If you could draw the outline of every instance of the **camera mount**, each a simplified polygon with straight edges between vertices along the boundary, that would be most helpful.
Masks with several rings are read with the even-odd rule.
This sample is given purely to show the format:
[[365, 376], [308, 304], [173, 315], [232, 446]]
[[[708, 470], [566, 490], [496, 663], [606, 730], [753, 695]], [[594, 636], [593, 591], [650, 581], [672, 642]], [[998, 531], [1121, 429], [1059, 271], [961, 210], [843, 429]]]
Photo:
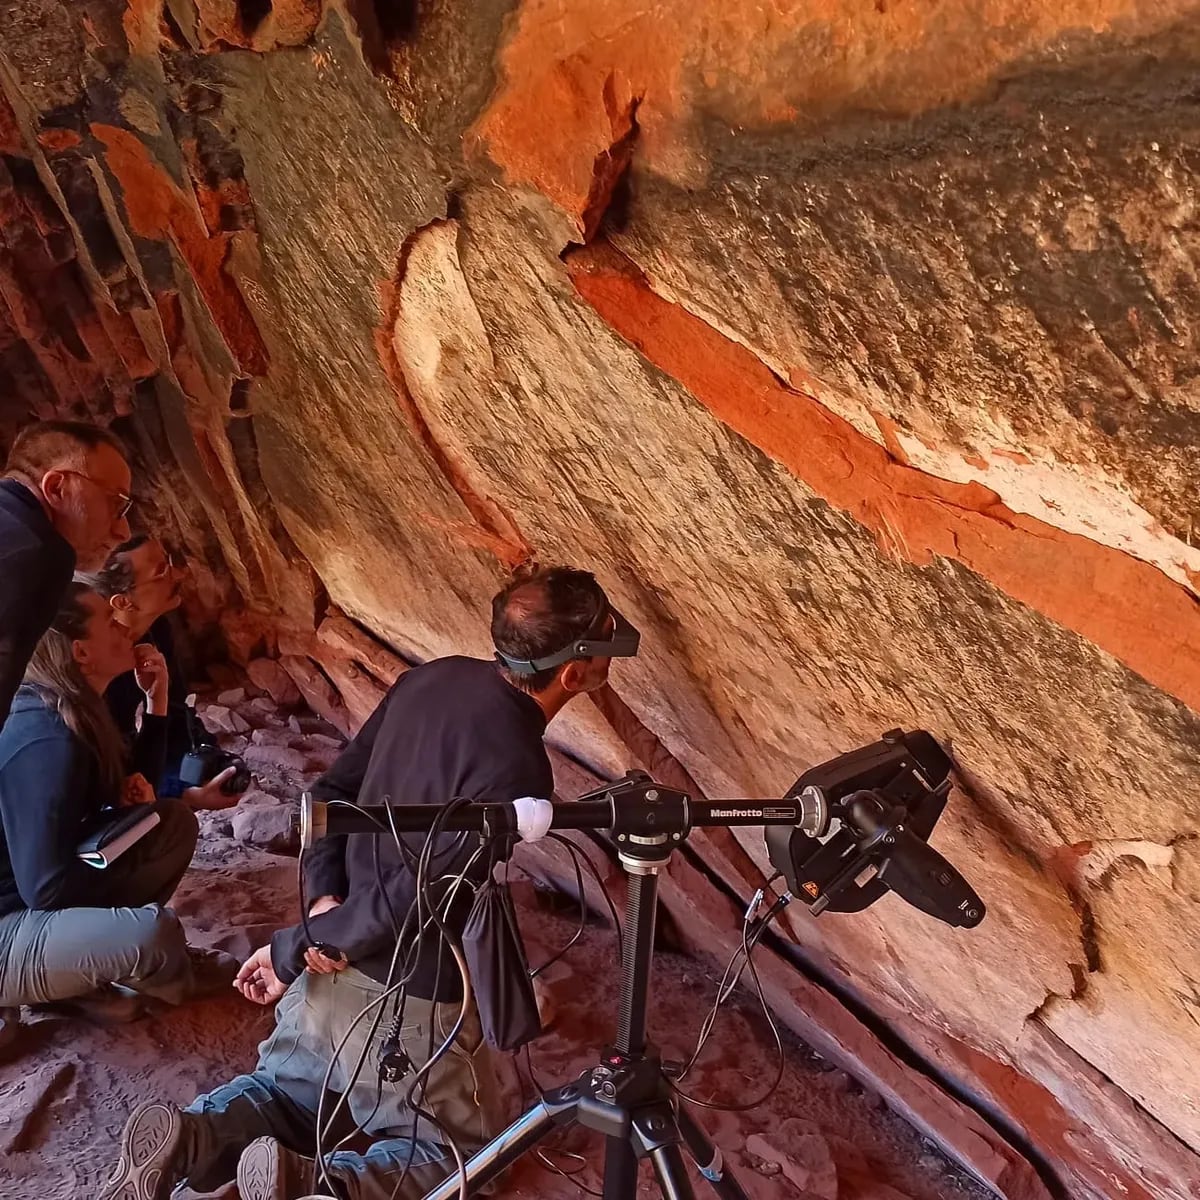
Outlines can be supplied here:
[[[574, 802], [554, 806], [551, 828], [608, 830], [629, 880], [622, 938], [622, 992], [616, 1038], [576, 1080], [544, 1092], [531, 1108], [423, 1199], [438, 1200], [474, 1195], [558, 1127], [580, 1124], [606, 1137], [603, 1200], [627, 1200], [635, 1194], [640, 1159], [649, 1158], [665, 1200], [692, 1200], [694, 1194], [683, 1156], [683, 1146], [720, 1200], [748, 1200], [747, 1194], [723, 1164], [721, 1154], [687, 1110], [646, 1030], [660, 871], [693, 828], [764, 825], [768, 855], [792, 893], [818, 915], [825, 911], [859, 912], [892, 890], [917, 908], [952, 925], [973, 928], [985, 917], [985, 906], [963, 878], [927, 841], [948, 796], [950, 761], [931, 734], [893, 730], [873, 744], [806, 771], [781, 801], [698, 801], [637, 771]], [[302, 844], [307, 848], [326, 835], [428, 832], [437, 818], [441, 832], [474, 831], [486, 839], [517, 834], [516, 811], [511, 803], [466, 803], [448, 813], [439, 805], [359, 806], [321, 803], [305, 793], [301, 815]]]

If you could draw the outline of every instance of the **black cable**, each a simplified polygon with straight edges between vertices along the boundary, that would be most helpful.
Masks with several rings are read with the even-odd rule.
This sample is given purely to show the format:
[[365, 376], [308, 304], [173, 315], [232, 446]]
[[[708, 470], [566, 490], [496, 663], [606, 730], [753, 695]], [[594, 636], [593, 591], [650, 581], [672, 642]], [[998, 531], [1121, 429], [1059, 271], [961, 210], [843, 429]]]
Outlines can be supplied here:
[[[406, 1095], [406, 1102], [418, 1118], [425, 1115], [441, 1133], [454, 1155], [459, 1181], [460, 1200], [467, 1200], [468, 1183], [464, 1156], [453, 1135], [416, 1101], [417, 1090], [424, 1088], [425, 1080], [437, 1064], [451, 1049], [461, 1033], [471, 1001], [471, 984], [461, 946], [454, 937], [429, 894], [429, 864], [434, 853], [433, 846], [444, 822], [453, 811], [470, 801], [457, 796], [440, 810], [426, 838], [418, 865], [417, 896], [429, 904], [431, 916], [443, 936], [438, 948], [438, 964], [435, 976], [435, 997], [439, 985], [443, 946], [449, 946], [457, 961], [462, 979], [462, 1000], [458, 1018], [437, 1052], [433, 1052], [433, 1019], [436, 1014], [438, 1001], [431, 999], [431, 1008], [428, 1056], [425, 1063], [416, 1072]], [[458, 879], [463, 881], [486, 847], [482, 845], [459, 872]], [[397, 1196], [411, 1167], [411, 1153], [392, 1193], [393, 1198]], [[389, 801], [386, 806], [393, 837], [399, 840], [391, 805]], [[446, 904], [447, 915], [457, 896], [458, 886], [453, 886]], [[417, 1126], [411, 1142], [415, 1145]]]
[[[326, 1073], [321, 1096], [318, 1101], [318, 1160], [320, 1173], [327, 1187], [332, 1188], [324, 1160], [326, 1156], [320, 1153], [321, 1140], [327, 1135], [338, 1112], [356, 1083], [360, 1074], [383, 1012], [383, 1007], [389, 997], [406, 986], [406, 980], [402, 980], [371, 1000], [353, 1019], [335, 1050]], [[333, 1067], [354, 1030], [372, 1008], [378, 1009], [372, 1030], [368, 1033], [364, 1046], [346, 1087], [328, 1120], [321, 1124], [321, 1115], [324, 1095], [327, 1091]], [[395, 963], [401, 947], [397, 944], [388, 978], [394, 977]], [[426, 1064], [418, 1074], [422, 1074], [429, 1069], [446, 1048], [442, 1048], [432, 1062]], [[360, 1122], [354, 1131], [341, 1141], [343, 1142], [365, 1128], [365, 1122]], [[406, 975], [411, 975], [415, 964], [406, 964]], [[464, 881], [461, 876], [453, 882], [460, 884]], [[410, 918], [415, 906], [410, 906], [409, 915]], [[427, 1114], [436, 1126], [437, 1120]], [[410, 949], [410, 956], [415, 957], [414, 951]], [[473, 865], [474, 859], [467, 866]], [[410, 1153], [409, 1164], [412, 1157]]]
[[[333, 1192], [333, 1185], [328, 1173], [328, 1166], [323, 1148], [324, 1139], [356, 1084], [383, 1014], [383, 1003], [388, 995], [386, 991], [361, 1009], [351, 1022], [335, 1048], [326, 1069], [318, 1099], [316, 1118], [316, 1153], [313, 1172], [314, 1188], [318, 1178], [323, 1181], [326, 1188]], [[328, 1092], [334, 1068], [346, 1044], [357, 1027], [373, 1007], [377, 1009], [371, 1028], [368, 1032], [354, 1068], [327, 1121], [322, 1121], [325, 1096]], [[394, 973], [400, 947], [397, 941], [389, 968], [389, 981]]]
[[[318, 1104], [317, 1155], [317, 1168], [326, 1185], [331, 1187], [331, 1182], [328, 1176], [322, 1145], [324, 1137], [329, 1133], [333, 1123], [352, 1090], [356, 1086], [370, 1048], [373, 1042], [383, 1015], [383, 1007], [389, 997], [398, 993], [403, 997], [404, 991], [416, 968], [419, 957], [418, 953], [424, 929], [431, 921], [439, 921], [435, 905], [434, 910], [426, 920], [420, 923], [417, 937], [408, 957], [413, 961], [406, 959], [404, 975], [398, 984], [391, 983], [395, 976], [396, 964], [403, 937], [397, 939], [384, 992], [357, 1014], [336, 1049], [326, 1073], [325, 1082]], [[327, 1121], [322, 1122], [324, 1093], [328, 1090], [328, 1082], [337, 1059], [353, 1031], [373, 1006], [377, 1010], [371, 1029], [368, 1033], [362, 1050], [351, 1074], [346, 1088], [342, 1093]], [[419, 876], [426, 876], [428, 855], [423, 853], [430, 848], [434, 835], [440, 831], [440, 821], [430, 831], [423, 849], [422, 861], [418, 863]], [[478, 858], [481, 851], [472, 856], [457, 879], [452, 881], [450, 892], [452, 899], [457, 893], [457, 889], [466, 879], [466, 873]], [[420, 917], [420, 898], [428, 899], [426, 887], [420, 887], [405, 919], [404, 928], [407, 928], [415, 907]], [[448, 1049], [448, 1045], [441, 1048], [421, 1070], [415, 1083], [429, 1070]], [[348, 1137], [352, 1137], [358, 1132], [362, 1131], [366, 1122], [360, 1122]], [[398, 841], [398, 835], [393, 822], [389, 821], [393, 826], [391, 833]], [[456, 1151], [456, 1157], [461, 1164], [461, 1153], [457, 1151], [457, 1147], [452, 1145], [452, 1149]], [[389, 898], [389, 911], [394, 919], [394, 912], [391, 908]], [[412, 1152], [407, 1163], [411, 1164]], [[398, 1012], [394, 1020], [400, 1020]], [[456, 1029], [461, 1027], [461, 1021]], [[380, 1090], [383, 1088], [380, 1080]]]
[[546, 969], [563, 958], [568, 951], [579, 941], [585, 930], [588, 911], [584, 889], [582, 870], [576, 857], [572, 856], [572, 863], [575, 873], [579, 899], [580, 915], [578, 927], [568, 942], [556, 953], [536, 968], [529, 971], [530, 980], [534, 979]]
[[586, 867], [594, 879], [601, 894], [608, 905], [617, 939], [618, 959], [620, 956], [622, 931], [620, 919], [615, 905], [604, 882], [594, 864], [586, 854], [568, 838], [556, 833], [548, 833], [546, 836], [562, 844], [570, 852], [575, 870], [581, 910], [580, 927], [572, 938], [563, 948], [535, 970], [530, 971], [530, 977], [534, 978], [564, 956], [578, 941], [584, 930], [588, 910], [580, 869], [580, 864]]
[[739, 956], [744, 956], [746, 961], [735, 978], [739, 978], [742, 970], [749, 969], [762, 1010], [775, 1041], [777, 1056], [777, 1068], [774, 1080], [762, 1095], [751, 1101], [736, 1105], [727, 1105], [701, 1100], [682, 1091], [675, 1080], [669, 1081], [673, 1091], [685, 1102], [707, 1109], [735, 1113], [748, 1111], [765, 1103], [781, 1084], [786, 1066], [786, 1059], [780, 1033], [767, 1001], [753, 958], [754, 946], [767, 924], [790, 901], [780, 896], [757, 925], [754, 938], [750, 940], [751, 923], [749, 916], [743, 921], [741, 946], [736, 949], [727, 967], [718, 992], [718, 997], [704, 1025], [700, 1042], [679, 1078], [683, 1078], [695, 1063], [710, 1033], [719, 1007], [733, 990], [733, 983], [726, 988], [728, 978]]

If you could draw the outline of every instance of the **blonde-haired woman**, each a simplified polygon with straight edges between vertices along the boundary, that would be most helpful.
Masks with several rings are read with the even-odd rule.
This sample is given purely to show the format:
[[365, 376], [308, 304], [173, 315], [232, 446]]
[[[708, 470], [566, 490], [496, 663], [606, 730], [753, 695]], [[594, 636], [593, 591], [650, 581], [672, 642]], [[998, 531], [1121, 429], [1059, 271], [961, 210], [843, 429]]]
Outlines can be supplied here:
[[[110, 1023], [138, 1016], [147, 997], [173, 1004], [230, 983], [238, 965], [230, 956], [190, 949], [177, 917], [166, 905], [192, 858], [198, 831], [195, 815], [182, 800], [157, 800], [147, 780], [160, 778], [164, 753], [168, 678], [162, 656], [151, 647], [134, 645], [126, 629], [115, 621], [109, 604], [84, 584], [74, 583], [34, 654], [0, 735], [0, 1005], [11, 1028], [17, 1005], [59, 1005], [76, 1014]], [[160, 823], [104, 870], [95, 869], [78, 859], [77, 846], [132, 803], [157, 812]], [[113, 678], [134, 668], [146, 699], [145, 716], [130, 758], [102, 695]]]

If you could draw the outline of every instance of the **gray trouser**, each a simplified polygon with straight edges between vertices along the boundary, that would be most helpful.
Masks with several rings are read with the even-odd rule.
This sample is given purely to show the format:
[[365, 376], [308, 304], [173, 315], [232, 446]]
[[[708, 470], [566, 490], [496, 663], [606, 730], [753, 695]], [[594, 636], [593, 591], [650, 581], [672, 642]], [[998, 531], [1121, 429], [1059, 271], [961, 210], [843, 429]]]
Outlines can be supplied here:
[[85, 995], [106, 984], [115, 983], [170, 1003], [182, 1003], [192, 988], [192, 970], [183, 929], [174, 913], [164, 907], [191, 861], [199, 831], [196, 816], [182, 800], [160, 800], [155, 807], [162, 822], [109, 867], [95, 871], [95, 906], [48, 911], [26, 910], [0, 917], [0, 1007], [55, 1002]]
[[[405, 1100], [414, 1076], [397, 1083], [380, 1082], [378, 1052], [392, 1018], [392, 1003], [386, 1002], [378, 1030], [368, 1039], [378, 1005], [354, 1026], [356, 1016], [383, 993], [383, 986], [351, 967], [335, 975], [302, 974], [278, 1003], [276, 1028], [261, 1046], [257, 1069], [199, 1098], [187, 1109], [189, 1185], [194, 1191], [215, 1191], [235, 1175], [239, 1154], [257, 1137], [272, 1136], [288, 1149], [312, 1157], [316, 1151], [318, 1105], [323, 1123], [329, 1122], [343, 1091], [347, 1098], [322, 1140], [328, 1168], [348, 1200], [407, 1200], [424, 1195], [454, 1170], [454, 1159], [445, 1142], [449, 1133], [466, 1158], [500, 1130], [498, 1076], [473, 1006], [455, 1043], [429, 1074], [424, 1091], [416, 1093], [417, 1104], [436, 1115], [438, 1125], [417, 1118]], [[428, 1061], [431, 1031], [435, 1051], [458, 1018], [460, 1005], [408, 998], [402, 1019], [401, 1042], [408, 1058], [418, 1067]], [[358, 1127], [374, 1141], [364, 1153], [342, 1150], [328, 1154]], [[346, 1041], [329, 1074], [328, 1091], [321, 1091], [332, 1056], [344, 1037]], [[364, 1051], [362, 1068], [355, 1079], [355, 1067]], [[399, 1193], [394, 1191], [403, 1173], [406, 1179]]]

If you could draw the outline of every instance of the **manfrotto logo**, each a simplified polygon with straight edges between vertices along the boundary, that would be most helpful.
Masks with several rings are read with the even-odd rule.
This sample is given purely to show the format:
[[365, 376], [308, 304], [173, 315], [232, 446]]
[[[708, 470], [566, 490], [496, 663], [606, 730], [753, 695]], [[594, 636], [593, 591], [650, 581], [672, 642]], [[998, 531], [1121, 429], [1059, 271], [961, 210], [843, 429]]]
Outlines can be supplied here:
[[711, 810], [711, 817], [724, 819], [737, 818], [749, 818], [760, 817], [764, 814], [762, 809], [715, 809]]

